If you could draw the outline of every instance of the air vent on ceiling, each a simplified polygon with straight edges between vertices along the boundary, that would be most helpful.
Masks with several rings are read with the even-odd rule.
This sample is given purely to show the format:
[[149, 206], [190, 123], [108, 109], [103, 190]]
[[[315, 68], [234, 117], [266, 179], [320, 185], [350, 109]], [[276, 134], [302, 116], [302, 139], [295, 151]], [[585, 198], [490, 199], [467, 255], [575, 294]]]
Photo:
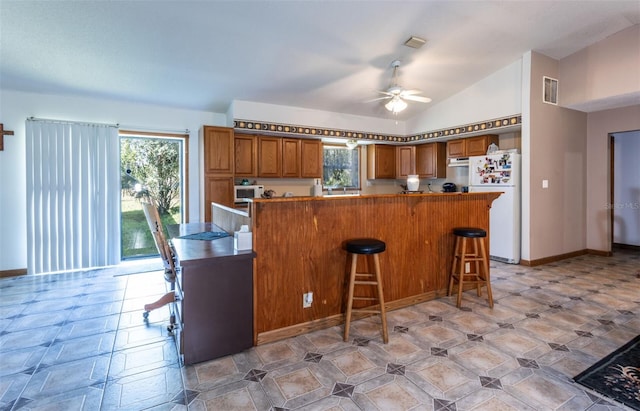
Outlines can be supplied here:
[[558, 80], [549, 77], [543, 76], [543, 102], [556, 105], [558, 104]]
[[426, 40], [418, 37], [416, 36], [412, 36], [403, 44], [406, 46], [417, 49], [423, 46], [426, 42]]

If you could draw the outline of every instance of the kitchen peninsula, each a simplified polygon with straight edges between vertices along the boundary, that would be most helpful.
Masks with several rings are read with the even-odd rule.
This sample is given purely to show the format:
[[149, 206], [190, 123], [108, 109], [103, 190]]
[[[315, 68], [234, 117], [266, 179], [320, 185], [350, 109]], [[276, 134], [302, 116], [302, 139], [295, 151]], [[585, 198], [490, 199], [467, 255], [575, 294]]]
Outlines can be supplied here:
[[[489, 211], [492, 203], [501, 193], [431, 193], [427, 194], [396, 194], [382, 195], [254, 199], [250, 206], [253, 246], [256, 257], [254, 267], [254, 343], [258, 345], [343, 323], [347, 276], [346, 252], [343, 248], [344, 241], [358, 237], [373, 237], [385, 242], [388, 248], [380, 257], [384, 291], [387, 308], [391, 310], [429, 300], [446, 295], [454, 239], [452, 228], [458, 226], [470, 226], [482, 228], [489, 232]], [[303, 308], [303, 293], [313, 292], [312, 307]]]

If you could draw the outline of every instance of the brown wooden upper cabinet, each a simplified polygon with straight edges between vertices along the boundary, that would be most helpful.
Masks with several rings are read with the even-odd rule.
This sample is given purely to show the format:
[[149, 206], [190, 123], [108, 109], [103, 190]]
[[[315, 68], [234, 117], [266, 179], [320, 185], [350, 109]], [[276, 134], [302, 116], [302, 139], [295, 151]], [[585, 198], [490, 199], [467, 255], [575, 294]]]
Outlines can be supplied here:
[[225, 174], [232, 175], [234, 171], [234, 132], [232, 128], [208, 126], [204, 126], [201, 131], [204, 144], [204, 157], [205, 173], [216, 174]]
[[453, 158], [466, 157], [466, 139], [458, 139], [456, 140], [451, 140], [446, 142], [447, 148], [447, 157]]
[[453, 158], [475, 156], [486, 154], [488, 147], [492, 143], [498, 144], [499, 139], [497, 135], [484, 135], [480, 136], [472, 137], [461, 139], [451, 140], [447, 142], [447, 157]]
[[396, 146], [390, 145], [380, 145], [376, 144], [367, 146], [367, 179], [396, 179]]
[[406, 178], [410, 175], [416, 174], [416, 165], [415, 160], [416, 146], [396, 146], [396, 179], [402, 179]]
[[258, 136], [258, 176], [271, 178], [276, 177], [281, 177], [282, 173], [282, 138], [278, 137]]
[[396, 179], [405, 179], [410, 175], [417, 175], [421, 178], [446, 178], [446, 144], [441, 142], [439, 143], [430, 143], [407, 146], [400, 146], [396, 147]]
[[318, 139], [309, 139], [287, 138], [263, 136], [257, 136], [257, 150], [256, 161], [258, 171], [256, 176], [274, 178], [278, 177], [289, 178], [318, 178], [322, 177], [323, 167], [323, 150], [322, 141]]
[[300, 139], [301, 151], [301, 170], [300, 177], [305, 178], [321, 178], [323, 174], [323, 146], [321, 140]]
[[257, 137], [254, 135], [250, 135], [236, 134], [234, 139], [235, 145], [235, 171], [234, 175], [237, 177], [253, 177], [257, 176]]
[[446, 143], [441, 142], [416, 145], [415, 150], [415, 173], [421, 178], [433, 179], [438, 178], [446, 178], [446, 172], [447, 168], [446, 161]]
[[208, 126], [203, 126], [200, 131], [201, 139], [203, 144], [204, 164], [204, 201], [203, 208], [205, 221], [211, 222], [211, 203], [215, 202], [232, 208], [234, 200], [233, 192], [234, 176], [234, 132], [232, 128]]
[[301, 143], [301, 139], [289, 138], [282, 138], [282, 171], [281, 176], [287, 178], [299, 178], [301, 174], [301, 155], [300, 151]]

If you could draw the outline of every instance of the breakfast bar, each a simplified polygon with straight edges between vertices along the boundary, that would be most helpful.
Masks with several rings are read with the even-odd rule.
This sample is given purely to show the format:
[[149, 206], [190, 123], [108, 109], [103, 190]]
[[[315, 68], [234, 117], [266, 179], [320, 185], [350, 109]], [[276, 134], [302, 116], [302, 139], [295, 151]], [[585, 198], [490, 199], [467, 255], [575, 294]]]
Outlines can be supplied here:
[[[253, 250], [256, 256], [254, 267], [254, 344], [257, 345], [340, 324], [344, 321], [347, 275], [346, 252], [342, 247], [346, 240], [358, 237], [370, 237], [385, 241], [388, 250], [379, 257], [387, 309], [391, 310], [411, 305], [446, 295], [446, 291], [454, 242], [452, 228], [469, 226], [485, 229], [489, 235], [489, 212], [492, 202], [499, 196], [499, 192], [470, 193], [387, 194], [382, 195], [306, 197], [255, 199], [250, 202], [251, 230], [253, 234]], [[313, 295], [311, 307], [303, 308], [303, 296], [306, 292]]]

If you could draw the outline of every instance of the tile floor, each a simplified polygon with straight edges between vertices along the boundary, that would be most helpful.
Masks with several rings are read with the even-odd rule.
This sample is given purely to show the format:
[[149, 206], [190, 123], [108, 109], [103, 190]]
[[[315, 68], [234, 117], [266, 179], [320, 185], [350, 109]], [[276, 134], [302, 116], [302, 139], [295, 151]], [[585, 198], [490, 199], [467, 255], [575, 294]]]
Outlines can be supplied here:
[[0, 410], [286, 410], [605, 410], [626, 409], [588, 392], [572, 382], [572, 377], [640, 333], [640, 254], [636, 251], [616, 251], [613, 257], [583, 256], [533, 268], [492, 262], [492, 284], [496, 303], [493, 310], [472, 292], [464, 293], [462, 309], [457, 309], [452, 296], [389, 312], [390, 344], [382, 345], [377, 316], [353, 323], [351, 342], [342, 342], [340, 326], [262, 346], [234, 355], [188, 367], [180, 367], [174, 342], [166, 327], [169, 312], [167, 308], [151, 313], [148, 324], [143, 323], [141, 305], [164, 292], [163, 277], [159, 271], [126, 275], [118, 267], [88, 272], [0, 279]]

